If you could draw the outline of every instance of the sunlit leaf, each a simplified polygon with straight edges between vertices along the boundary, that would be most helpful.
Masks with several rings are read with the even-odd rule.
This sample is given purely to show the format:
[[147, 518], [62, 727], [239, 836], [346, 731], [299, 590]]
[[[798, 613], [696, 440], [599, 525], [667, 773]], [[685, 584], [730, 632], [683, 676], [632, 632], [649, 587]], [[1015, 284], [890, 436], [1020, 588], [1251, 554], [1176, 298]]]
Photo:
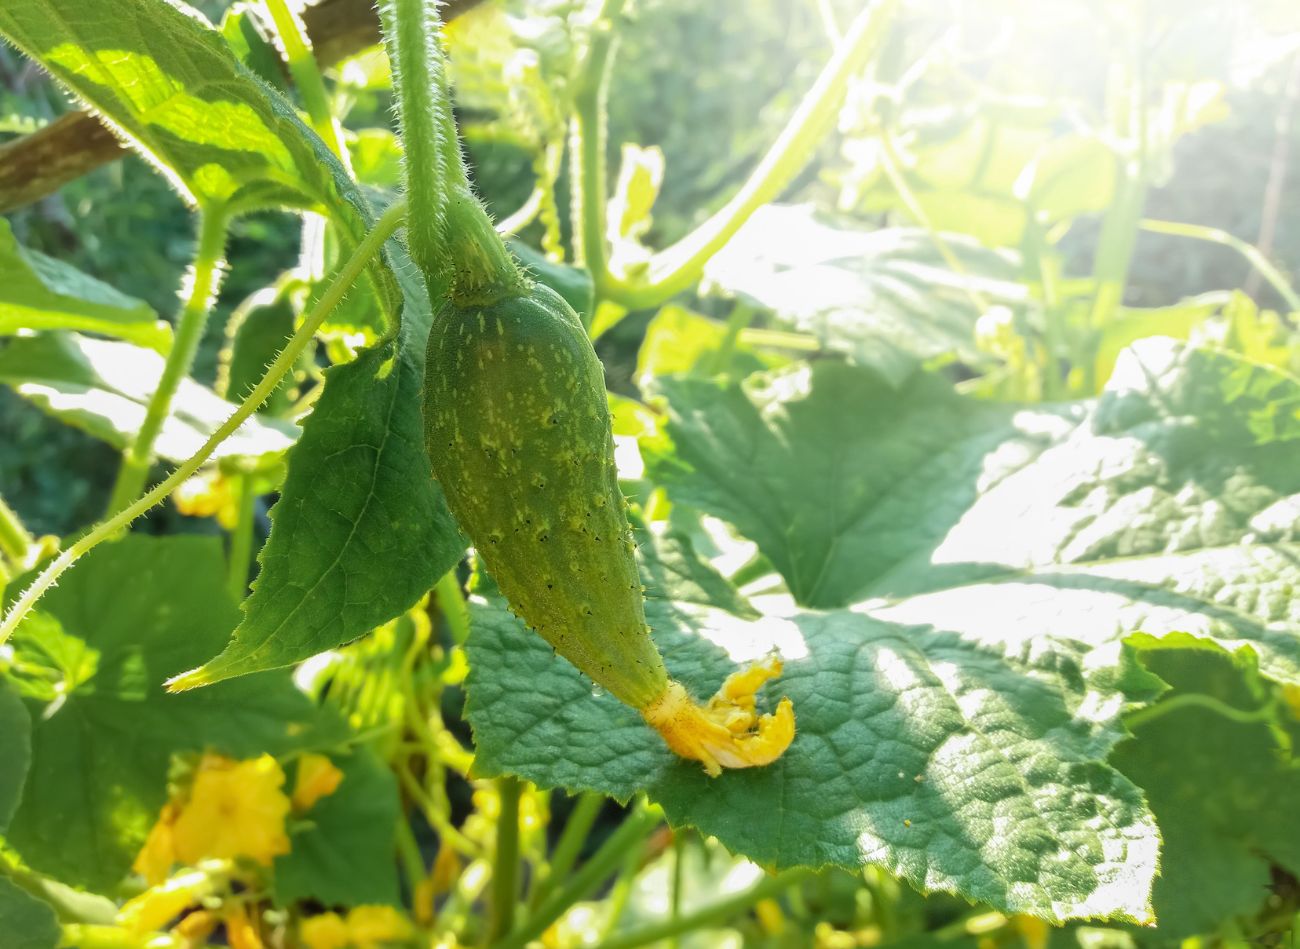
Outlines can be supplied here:
[[[163, 371], [164, 359], [154, 352], [125, 343], [97, 340], [71, 333], [49, 333], [13, 340], [0, 351], [0, 380], [56, 418], [122, 449], [132, 444]], [[237, 407], [191, 379], [181, 380], [169, 414], [154, 445], [159, 456], [175, 463], [189, 459]], [[254, 415], [217, 447], [213, 457], [278, 458], [297, 438], [297, 427], [289, 422]]]
[[71, 329], [99, 333], [147, 346], [164, 354], [171, 348], [171, 326], [159, 320], [153, 310], [144, 302], [126, 295], [62, 262], [21, 246], [17, 241], [8, 222], [0, 218], [0, 273], [5, 274], [0, 286], [0, 336], [13, 334], [21, 330]]
[[821, 221], [810, 206], [770, 206], [760, 209], [706, 268], [706, 278], [727, 292], [741, 295], [772, 311], [778, 323], [813, 337], [821, 346], [870, 367], [896, 383], [905, 379], [920, 361], [937, 357], [957, 358], [976, 366], [986, 358], [975, 348], [973, 327], [981, 312], [974, 301], [978, 297], [990, 303], [1023, 304], [1028, 297], [1024, 287], [1014, 282], [1018, 271], [1014, 261], [955, 236], [949, 241], [966, 271], [957, 274], [944, 263], [925, 231], [906, 229], [854, 230]]
[[668, 401], [667, 443], [643, 442], [649, 476], [665, 485], [671, 498], [728, 519], [769, 558], [798, 602], [820, 608], [859, 602], [875, 616], [897, 623], [958, 630], [977, 639], [1016, 637], [1028, 645], [1041, 632], [1098, 644], [1125, 630], [1194, 631], [1230, 643], [1251, 642], [1271, 676], [1300, 683], [1300, 610], [1291, 592], [1300, 580], [1300, 465], [1300, 385], [1291, 377], [1228, 356], [1155, 338], [1125, 352], [1100, 400], [1055, 406], [1019, 407], [961, 398], [940, 380], [920, 375], [896, 391], [861, 369], [826, 362], [753, 377], [742, 387], [691, 380], [660, 380]]
[[[285, 674], [267, 674], [181, 696], [166, 695], [162, 680], [193, 665], [219, 647], [239, 618], [226, 587], [226, 564], [218, 538], [188, 536], [162, 538], [134, 535], [86, 554], [42, 600], [40, 612], [30, 614], [13, 637], [17, 656], [31, 672], [16, 682], [32, 713], [33, 765], [6, 840], [33, 867], [65, 881], [103, 891], [124, 876], [166, 798], [168, 768], [172, 753], [212, 750], [236, 757], [283, 752], [338, 740], [338, 731], [298, 692]], [[11, 594], [24, 587], [21, 580], [7, 591]]]
[[1152, 684], [1115, 651], [1102, 663], [1085, 648], [1040, 631], [1031, 650], [1014, 642], [972, 641], [942, 628], [895, 626], [849, 610], [747, 620], [716, 608], [651, 598], [646, 613], [671, 674], [700, 695], [711, 694], [737, 666], [776, 650], [784, 657], [785, 671], [760, 701], [769, 707], [782, 695], [793, 699], [798, 729], [793, 745], [771, 766], [708, 777], [698, 765], [675, 757], [633, 711], [599, 690], [507, 611], [488, 584], [473, 599], [468, 712], [477, 742], [476, 768], [481, 774], [517, 773], [546, 787], [591, 788], [622, 798], [642, 789], [664, 806], [671, 824], [694, 826], [732, 851], [769, 867], [880, 864], [922, 889], [952, 892], [1007, 910], [1058, 919], [1099, 914], [1145, 919], [1159, 839], [1137, 787], [1104, 763], [1109, 747], [1123, 735], [1117, 716], [1129, 701], [1147, 697]]

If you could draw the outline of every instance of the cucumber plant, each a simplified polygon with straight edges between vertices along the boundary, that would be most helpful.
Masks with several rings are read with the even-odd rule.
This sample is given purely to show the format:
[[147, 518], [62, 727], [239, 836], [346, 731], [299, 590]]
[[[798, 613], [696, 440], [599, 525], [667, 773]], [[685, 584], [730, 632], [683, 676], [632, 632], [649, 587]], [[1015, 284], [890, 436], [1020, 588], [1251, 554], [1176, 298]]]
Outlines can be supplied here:
[[[97, 149], [36, 175], [32, 155], [92, 120], [149, 161], [195, 213], [197, 240], [172, 328], [148, 304], [33, 248], [23, 213], [0, 231], [0, 380], [41, 410], [121, 452], [102, 521], [65, 537], [35, 537], [21, 491], [0, 504], [0, 945], [120, 947], [641, 946], [684, 937], [767, 946], [979, 941], [996, 946], [1260, 938], [1280, 933], [1298, 911], [1295, 809], [1300, 632], [1295, 609], [1300, 422], [1294, 314], [1263, 311], [1238, 292], [1139, 310], [1123, 303], [1137, 229], [1187, 236], [1189, 226], [1142, 219], [1142, 205], [1177, 135], [1212, 118], [1206, 90], [1150, 51], [1166, 14], [1108, 11], [1097, 58], [1115, 57], [1106, 133], [1062, 135], [1003, 68], [944, 85], [980, 52], [970, 13], [893, 3], [698, 5], [607, 0], [578, 4], [385, 0], [367, 29], [337, 31], [343, 1], [233, 3], [217, 25], [179, 0], [30, 0], [0, 7], [0, 33], [90, 109], [0, 148], [0, 196], [36, 195]], [[645, 91], [622, 71], [661, 54], [672, 16], [690, 24], [688, 47], [722, 26], [827, 51], [824, 65], [776, 130], [744, 180], [664, 218], [685, 234], [657, 251], [656, 202], [682, 202], [677, 152], [627, 144], [611, 195], [609, 129], [654, 126], [613, 112]], [[275, 210], [297, 214], [299, 261], [264, 276], [243, 246]], [[1072, 272], [1064, 235], [1090, 214], [1105, 218], [1090, 274]], [[227, 272], [258, 282], [221, 334], [209, 331]], [[208, 533], [131, 526], [166, 501]], [[1285, 272], [1234, 237], [1283, 303], [1295, 309]], [[504, 139], [529, 178], [504, 189], [495, 160]], [[973, 111], [935, 128], [932, 103], [970, 94]], [[736, 157], [693, 131], [694, 146], [730, 169]], [[204, 339], [219, 338], [216, 386], [206, 386]], [[1081, 45], [1096, 11], [1068, 0]], [[714, 62], [692, 66], [706, 97]], [[1092, 114], [1062, 93], [1059, 115]], [[759, 41], [731, 53], [773, 59]]]

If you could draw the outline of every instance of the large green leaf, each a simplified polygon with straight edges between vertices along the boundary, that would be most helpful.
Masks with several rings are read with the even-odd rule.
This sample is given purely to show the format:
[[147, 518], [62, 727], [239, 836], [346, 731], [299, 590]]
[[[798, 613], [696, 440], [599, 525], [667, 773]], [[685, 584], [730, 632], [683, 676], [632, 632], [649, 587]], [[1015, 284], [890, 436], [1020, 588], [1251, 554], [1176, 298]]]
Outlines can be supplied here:
[[59, 944], [61, 933], [55, 913], [49, 905], [21, 889], [8, 879], [0, 878], [0, 931], [4, 936], [4, 946], [8, 949], [54, 949]]
[[[0, 31], [85, 101], [130, 144], [160, 169], [186, 200], [215, 212], [234, 214], [271, 206], [322, 212], [336, 224], [346, 250], [356, 244], [371, 224], [371, 213], [363, 195], [325, 144], [305, 125], [288, 102], [240, 63], [221, 34], [192, 7], [167, 0], [28, 0], [0, 5]], [[380, 263], [369, 271], [378, 288], [382, 313], [395, 319], [401, 300], [392, 274]]]
[[5, 274], [0, 286], [0, 335], [9, 335], [21, 330], [70, 329], [95, 332], [144, 345], [164, 353], [171, 347], [171, 328], [143, 301], [128, 296], [62, 262], [25, 248], [16, 241], [8, 221], [0, 218], [0, 272]]
[[462, 555], [466, 546], [432, 477], [424, 445], [422, 415], [423, 351], [431, 317], [428, 299], [418, 278], [403, 278], [408, 301], [398, 338], [365, 351], [353, 361], [327, 370], [324, 393], [303, 426], [302, 437], [288, 455], [289, 473], [272, 513], [272, 531], [258, 558], [262, 568], [244, 605], [245, 617], [222, 654], [175, 682], [176, 688], [190, 688], [251, 672], [285, 666], [360, 637], [413, 605]]
[[33, 0], [0, 8], [0, 31], [89, 103], [124, 137], [164, 171], [183, 195], [196, 204], [241, 209], [286, 205], [301, 207], [327, 202], [337, 165], [282, 100], [238, 63], [222, 36], [192, 8], [162, 0], [102, 0], [91, 5], [77, 0]]
[[21, 798], [23, 784], [31, 761], [30, 721], [26, 708], [15, 692], [0, 677], [0, 785], [0, 836], [4, 833]]
[[16, 655], [30, 668], [46, 670], [17, 680], [32, 712], [33, 764], [6, 840], [31, 866], [67, 882], [102, 890], [115, 884], [127, 870], [166, 798], [166, 781], [172, 753], [211, 750], [239, 757], [286, 751], [336, 739], [333, 729], [284, 674], [267, 674], [182, 696], [166, 695], [162, 680], [192, 665], [221, 645], [239, 616], [226, 588], [225, 565], [219, 539], [190, 536], [161, 538], [133, 535], [91, 551], [41, 600], [41, 611], [29, 615], [13, 638]]
[[741, 294], [773, 312], [776, 321], [815, 337], [824, 347], [873, 368], [892, 382], [902, 382], [922, 359], [953, 356], [975, 365], [985, 359], [974, 345], [974, 323], [981, 314], [973, 299], [981, 296], [989, 302], [1019, 305], [1028, 298], [1024, 287], [1014, 282], [1018, 270], [1013, 260], [956, 236], [949, 239], [966, 272], [957, 274], [944, 263], [926, 232], [918, 229], [852, 230], [819, 220], [811, 206], [770, 205], [760, 209], [706, 267], [706, 278], [727, 292]]
[[[12, 340], [0, 348], [0, 380], [53, 416], [121, 449], [132, 444], [163, 371], [164, 359], [156, 353], [127, 343], [98, 340], [68, 332], [53, 332]], [[193, 455], [237, 407], [191, 379], [182, 380], [154, 447], [160, 457], [179, 463]], [[216, 448], [214, 457], [278, 457], [293, 444], [298, 428], [290, 422], [254, 415]]]
[[[1279, 728], [1289, 729], [1291, 743], [1300, 735], [1300, 722], [1234, 721], [1214, 709], [1200, 706], [1178, 707], [1134, 727], [1136, 738], [1119, 746], [1112, 759], [1115, 765], [1143, 788], [1157, 819], [1163, 839], [1162, 870], [1153, 891], [1158, 937], [1170, 941], [1215, 931], [1226, 918], [1257, 912], [1269, 896], [1273, 864], [1294, 876], [1300, 875], [1300, 810], [1293, 805], [1300, 799], [1300, 764], [1292, 748], [1278, 745]], [[1254, 658], [1247, 649], [1231, 655], [1184, 636], [1147, 644], [1156, 647], [1142, 656], [1145, 664], [1174, 687], [1166, 702], [1188, 695], [1208, 696], [1244, 713], [1253, 712], [1267, 702], [1269, 686], [1259, 681]]]
[[396, 864], [396, 825], [401, 816], [396, 780], [393, 774], [374, 753], [363, 748], [349, 756], [334, 759], [344, 776], [336, 791], [320, 799], [307, 813], [302, 825], [291, 830], [291, 852], [275, 860], [274, 885], [276, 899], [283, 904], [313, 899], [325, 905], [401, 904]]
[[1124, 353], [1105, 393], [1095, 402], [1025, 408], [962, 399], [937, 380], [916, 376], [896, 392], [861, 369], [826, 362], [750, 378], [744, 386], [664, 379], [670, 440], [643, 444], [649, 475], [666, 486], [671, 498], [728, 519], [770, 559], [799, 603], [822, 608], [857, 602], [882, 620], [962, 631], [975, 638], [1032, 638], [1044, 630], [1078, 641], [1103, 642], [1126, 630], [1189, 631], [1256, 646], [1270, 675], [1300, 682], [1300, 604], [1291, 593], [1300, 581], [1300, 385], [1290, 376], [1219, 354], [1152, 339]]
[[1118, 715], [1129, 701], [1148, 698], [1153, 684], [1117, 648], [1101, 663], [1084, 647], [1042, 633], [1029, 650], [1017, 643], [973, 642], [950, 630], [892, 625], [852, 611], [805, 612], [753, 621], [707, 606], [659, 598], [648, 600], [647, 616], [671, 673], [699, 695], [711, 694], [737, 665], [777, 649], [785, 659], [785, 673], [762, 701], [769, 707], [780, 694], [793, 698], [798, 730], [793, 745], [771, 766], [708, 778], [697, 763], [677, 759], [633, 711], [594, 687], [516, 619], [485, 580], [472, 600], [468, 717], [475, 731], [478, 773], [514, 772], [547, 787], [591, 788], [622, 798], [644, 788], [676, 825], [693, 825], [743, 856], [777, 867], [882, 864], [920, 888], [955, 893], [1008, 910], [1055, 919], [1107, 914], [1144, 920], [1156, 865], [1157, 833], [1136, 786], [1104, 763], [1109, 747], [1123, 735]]
[[[0, 676], [0, 836], [4, 833], [19, 802], [31, 759], [30, 717], [21, 699]], [[0, 877], [0, 933], [4, 933], [6, 949], [54, 949], [59, 940], [60, 932], [55, 913], [48, 904], [18, 887], [10, 880]]]

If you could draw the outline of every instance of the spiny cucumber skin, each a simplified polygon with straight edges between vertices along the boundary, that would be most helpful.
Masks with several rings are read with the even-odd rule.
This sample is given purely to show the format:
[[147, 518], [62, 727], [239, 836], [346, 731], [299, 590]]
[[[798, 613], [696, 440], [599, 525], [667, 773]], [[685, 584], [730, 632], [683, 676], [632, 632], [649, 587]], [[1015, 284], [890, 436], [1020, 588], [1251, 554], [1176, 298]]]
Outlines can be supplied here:
[[450, 508], [516, 614], [570, 662], [621, 701], [639, 710], [657, 698], [667, 686], [667, 674], [645, 621], [644, 601], [624, 499], [618, 485], [603, 369], [577, 316], [557, 294], [539, 283], [527, 295], [484, 306], [443, 305], [434, 316], [427, 351], [424, 410], [426, 445], [435, 477], [440, 481]]

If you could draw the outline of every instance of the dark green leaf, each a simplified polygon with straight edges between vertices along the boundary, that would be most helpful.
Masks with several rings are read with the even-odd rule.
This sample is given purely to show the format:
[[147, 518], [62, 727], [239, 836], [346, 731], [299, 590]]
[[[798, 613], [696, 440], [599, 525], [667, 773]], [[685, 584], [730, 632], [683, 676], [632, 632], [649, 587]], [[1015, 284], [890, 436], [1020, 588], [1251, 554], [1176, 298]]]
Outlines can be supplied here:
[[[0, 380], [56, 418], [122, 449], [133, 442], [163, 371], [164, 361], [157, 353], [126, 343], [98, 340], [72, 333], [53, 332], [12, 340], [0, 350]], [[158, 456], [177, 463], [189, 459], [237, 408], [194, 380], [182, 379], [155, 445]], [[297, 436], [297, 427], [288, 421], [253, 416], [217, 447], [212, 457], [280, 457]]]
[[401, 905], [397, 875], [395, 829], [401, 815], [395, 776], [374, 753], [362, 748], [351, 755], [334, 759], [344, 776], [337, 790], [319, 800], [307, 813], [302, 826], [291, 831], [291, 852], [275, 860], [274, 885], [276, 900], [283, 904], [312, 899], [329, 906], [353, 906], [361, 904]]
[[72, 329], [104, 334], [149, 347], [165, 354], [170, 349], [172, 338], [171, 328], [143, 301], [130, 297], [62, 262], [23, 247], [16, 240], [8, 221], [0, 218], [0, 273], [5, 274], [0, 286], [0, 336], [13, 334], [20, 330]]
[[0, 932], [3, 936], [5, 949], [54, 949], [60, 942], [61, 930], [54, 912], [50, 906], [21, 889], [8, 879], [0, 878]]
[[0, 678], [0, 836], [4, 833], [20, 801], [24, 782], [31, 760], [30, 721], [28, 713], [21, 700], [2, 678]]
[[717, 607], [735, 615], [753, 619], [761, 615], [715, 568], [700, 557], [689, 534], [662, 524], [656, 524], [648, 530], [640, 522], [634, 521], [633, 526], [638, 543], [638, 554], [643, 584], [648, 598], [662, 601], [666, 604], [687, 603]]
[[334, 731], [284, 674], [267, 674], [181, 696], [166, 695], [162, 680], [196, 664], [224, 642], [239, 615], [226, 590], [225, 567], [219, 539], [190, 536], [161, 538], [133, 535], [91, 551], [41, 600], [41, 611], [28, 616], [13, 638], [18, 658], [49, 673], [22, 679], [18, 683], [32, 711], [33, 766], [6, 840], [31, 866], [67, 882], [102, 890], [116, 884], [130, 865], [166, 798], [166, 781], [172, 753], [210, 750], [238, 757], [284, 752], [337, 739]]
[[[1136, 738], [1117, 747], [1112, 762], [1144, 789], [1163, 837], [1162, 870], [1153, 890], [1158, 938], [1172, 942], [1192, 935], [1215, 932], [1226, 919], [1258, 911], [1268, 897], [1273, 863], [1294, 876], [1300, 875], [1300, 812], [1293, 803], [1300, 799], [1300, 771], [1291, 749], [1279, 745], [1276, 726], [1268, 722], [1236, 722], [1206, 707], [1183, 707], [1134, 726]], [[1183, 641], [1155, 642], [1143, 657], [1145, 664], [1174, 687], [1164, 701], [1191, 694], [1211, 697], [1242, 712], [1253, 712], [1267, 701], [1268, 686], [1259, 680], [1253, 657], [1246, 648], [1234, 654]]]
[[360, 637], [413, 605], [462, 555], [466, 546], [432, 477], [424, 445], [422, 415], [423, 350], [430, 319], [428, 300], [417, 279], [403, 281], [408, 303], [399, 338], [362, 352], [354, 361], [328, 370], [323, 394], [303, 427], [302, 437], [288, 455], [289, 471], [279, 500], [272, 510], [273, 531], [258, 557], [262, 567], [233, 640], [220, 655], [175, 684], [187, 689], [251, 672], [285, 666]]
[[[286, 288], [271, 287], [259, 291], [235, 311], [226, 327], [227, 341], [218, 375], [217, 388], [224, 397], [237, 401], [244, 399], [262, 379], [267, 368], [292, 336], [297, 315]], [[290, 407], [288, 392], [293, 383], [293, 373], [286, 375], [269, 397], [262, 410], [273, 415]]]

